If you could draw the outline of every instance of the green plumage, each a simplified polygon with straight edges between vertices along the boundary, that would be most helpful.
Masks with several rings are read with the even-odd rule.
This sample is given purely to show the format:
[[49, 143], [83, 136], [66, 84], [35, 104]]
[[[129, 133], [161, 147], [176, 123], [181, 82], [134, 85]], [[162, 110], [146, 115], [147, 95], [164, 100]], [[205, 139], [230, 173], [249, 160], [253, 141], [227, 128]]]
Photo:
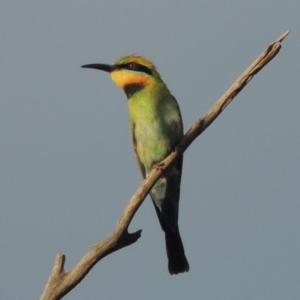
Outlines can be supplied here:
[[[131, 133], [133, 144], [142, 173], [144, 177], [148, 175], [152, 169], [153, 165], [160, 162], [168, 155], [175, 145], [179, 143], [183, 135], [183, 131], [181, 117], [178, 105], [174, 97], [169, 92], [164, 84], [157, 84], [152, 89], [144, 88], [137, 92], [128, 100], [130, 124]], [[154, 202], [161, 212], [166, 201], [170, 201], [174, 202], [174, 206], [173, 213], [169, 213], [165, 218], [170, 228], [175, 230], [177, 226], [177, 222], [179, 193], [171, 199], [167, 198], [167, 187], [169, 183], [169, 178], [172, 176], [177, 178], [177, 184], [180, 185], [181, 167], [173, 166], [169, 171], [167, 176], [162, 177], [155, 185], [152, 189], [150, 193]]]

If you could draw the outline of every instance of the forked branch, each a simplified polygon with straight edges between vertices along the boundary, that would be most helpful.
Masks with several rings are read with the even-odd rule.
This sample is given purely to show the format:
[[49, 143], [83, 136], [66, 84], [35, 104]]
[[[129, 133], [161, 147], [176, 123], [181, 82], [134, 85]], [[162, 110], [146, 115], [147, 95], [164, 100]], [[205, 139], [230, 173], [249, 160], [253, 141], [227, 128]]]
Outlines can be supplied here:
[[74, 268], [68, 271], [64, 271], [65, 255], [60, 253], [56, 256], [55, 263], [42, 296], [40, 300], [56, 300], [60, 299], [75, 287], [88, 273], [94, 265], [104, 257], [122, 248], [130, 245], [136, 242], [141, 235], [141, 230], [131, 234], [127, 230], [130, 223], [133, 217], [152, 187], [164, 172], [179, 155], [183, 153], [196, 138], [208, 127], [256, 74], [271, 60], [276, 56], [281, 47], [281, 43], [289, 33], [289, 30], [283, 34], [262, 53], [243, 73], [228, 90], [203, 117], [195, 122], [185, 135], [180, 143], [169, 156], [153, 169], [149, 175], [143, 182], [129, 202], [117, 224], [113, 232], [105, 239], [94, 245], [84, 256]]

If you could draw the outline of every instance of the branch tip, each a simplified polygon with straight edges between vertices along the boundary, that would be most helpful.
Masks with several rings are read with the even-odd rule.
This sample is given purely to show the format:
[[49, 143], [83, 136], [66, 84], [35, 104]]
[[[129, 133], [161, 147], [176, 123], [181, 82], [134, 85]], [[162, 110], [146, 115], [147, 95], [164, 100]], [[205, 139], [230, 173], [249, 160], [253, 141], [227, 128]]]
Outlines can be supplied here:
[[61, 253], [58, 253], [55, 258], [54, 266], [53, 267], [53, 271], [51, 272], [58, 274], [62, 273], [64, 270], [65, 259], [66, 259], [65, 255]]
[[130, 233], [127, 231], [125, 231], [121, 237], [118, 242], [118, 245], [122, 247], [130, 245], [136, 242], [141, 236], [142, 229], [132, 233]]
[[274, 43], [278, 42], [282, 42], [290, 33], [292, 31], [288, 30], [280, 36]]

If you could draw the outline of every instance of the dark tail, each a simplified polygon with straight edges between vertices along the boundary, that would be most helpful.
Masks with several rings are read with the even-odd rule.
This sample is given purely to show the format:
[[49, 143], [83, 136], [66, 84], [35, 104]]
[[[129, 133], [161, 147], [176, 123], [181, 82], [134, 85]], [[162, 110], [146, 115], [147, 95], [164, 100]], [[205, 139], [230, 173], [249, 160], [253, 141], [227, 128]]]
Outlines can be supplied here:
[[185, 255], [183, 244], [180, 235], [178, 225], [178, 211], [179, 207], [180, 185], [182, 165], [182, 161], [183, 157], [181, 155], [177, 160], [169, 173], [168, 173], [155, 184], [150, 193], [162, 229], [165, 233], [166, 247], [168, 259], [168, 267], [170, 275], [187, 272], [189, 271], [189, 265]]
[[162, 230], [165, 232], [166, 250], [168, 258], [168, 267], [170, 275], [177, 274], [187, 272], [189, 271], [189, 265], [187, 260], [185, 256], [185, 253], [182, 241], [180, 235], [179, 231], [178, 224], [173, 232], [166, 222], [162, 214], [153, 201], [156, 212], [161, 225]]
[[171, 275], [174, 274], [182, 273], [190, 271], [189, 270], [189, 265], [185, 255], [183, 244], [178, 229], [176, 232], [172, 232], [169, 228], [165, 228], [166, 249], [169, 262], [168, 265], [169, 272]]

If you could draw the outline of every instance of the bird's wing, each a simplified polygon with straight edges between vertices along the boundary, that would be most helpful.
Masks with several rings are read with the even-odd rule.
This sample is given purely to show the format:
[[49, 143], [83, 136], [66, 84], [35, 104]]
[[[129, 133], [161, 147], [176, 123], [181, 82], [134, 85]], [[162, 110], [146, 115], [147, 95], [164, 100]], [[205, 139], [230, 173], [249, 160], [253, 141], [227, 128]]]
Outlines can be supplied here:
[[131, 130], [132, 136], [131, 135], [133, 147], [136, 158], [137, 161], [143, 178], [147, 177], [146, 176], [145, 168], [143, 164], [140, 161], [137, 151], [137, 145], [135, 137], [135, 125], [133, 122]]

